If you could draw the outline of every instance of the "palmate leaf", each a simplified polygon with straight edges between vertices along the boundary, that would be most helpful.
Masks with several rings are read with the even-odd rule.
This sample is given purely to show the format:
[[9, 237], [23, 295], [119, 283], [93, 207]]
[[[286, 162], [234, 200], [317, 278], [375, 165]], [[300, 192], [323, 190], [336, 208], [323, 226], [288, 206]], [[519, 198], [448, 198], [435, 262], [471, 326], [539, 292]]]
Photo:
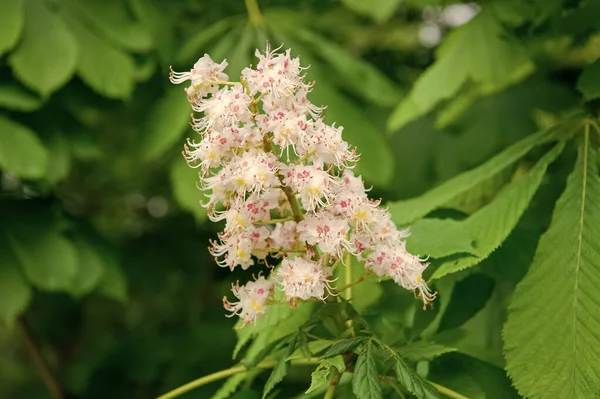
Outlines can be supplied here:
[[532, 71], [533, 65], [525, 53], [524, 48], [517, 43], [508, 40], [504, 31], [498, 8], [490, 5], [468, 23], [454, 30], [439, 48], [436, 62], [423, 73], [416, 82], [410, 94], [399, 105], [390, 117], [387, 127], [392, 131], [397, 130], [409, 122], [431, 111], [438, 103], [452, 96], [468, 81], [489, 87], [500, 88], [519, 80]]
[[494, 250], [500, 246], [517, 224], [540, 185], [548, 167], [560, 154], [564, 148], [565, 142], [559, 142], [554, 148], [544, 155], [532, 169], [505, 188], [493, 201], [462, 222], [475, 240], [475, 255], [462, 257], [444, 262], [433, 274], [432, 279], [440, 278], [448, 274], [457, 272], [475, 265], [488, 257]]
[[352, 381], [352, 388], [354, 393], [358, 398], [365, 399], [382, 399], [382, 389], [374, 353], [375, 350], [373, 341], [369, 340], [363, 349], [359, 354], [354, 369], [354, 375]]
[[483, 164], [474, 169], [463, 173], [418, 197], [406, 200], [393, 202], [387, 204], [392, 215], [393, 221], [400, 226], [407, 225], [424, 216], [430, 212], [445, 205], [482, 182], [499, 173], [520, 159], [544, 138], [547, 132], [542, 132], [526, 138], [513, 145]]
[[568, 179], [566, 188], [556, 204], [550, 227], [540, 240], [532, 266], [529, 272], [517, 287], [509, 308], [509, 316], [504, 331], [505, 350], [508, 372], [520, 393], [531, 398], [593, 398], [600, 392], [600, 266], [600, 179], [598, 163], [599, 153], [590, 142], [589, 133], [585, 132], [574, 170]]

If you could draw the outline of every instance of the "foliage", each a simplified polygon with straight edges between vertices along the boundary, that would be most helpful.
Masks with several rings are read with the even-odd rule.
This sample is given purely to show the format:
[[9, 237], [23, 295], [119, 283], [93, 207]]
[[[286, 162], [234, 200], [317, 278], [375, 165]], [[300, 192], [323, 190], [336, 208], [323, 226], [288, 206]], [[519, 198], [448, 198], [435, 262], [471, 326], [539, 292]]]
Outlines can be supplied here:
[[[600, 208], [600, 130], [598, 126], [600, 9], [595, 1], [482, 1], [467, 5], [441, 0], [395, 0], [324, 2], [286, 2], [278, 0], [251, 1], [21, 0], [0, 2], [0, 370], [0, 397], [49, 397], [21, 341], [34, 346], [65, 397], [156, 397], [203, 375], [209, 376], [183, 397], [247, 398], [332, 397], [589, 398], [600, 392], [600, 322], [597, 287], [600, 282]], [[290, 47], [310, 68], [307, 79], [317, 81], [311, 101], [327, 105], [326, 120], [345, 126], [344, 137], [361, 152], [360, 173], [391, 211], [398, 226], [412, 227], [407, 249], [431, 258], [427, 279], [439, 293], [433, 307], [423, 311], [412, 295], [385, 281], [375, 285], [370, 275], [332, 302], [277, 306], [255, 325], [233, 330], [231, 320], [223, 317], [220, 301], [229, 286], [229, 273], [222, 273], [204, 248], [217, 229], [207, 223], [195, 174], [180, 158], [181, 145], [190, 134], [188, 105], [182, 91], [168, 87], [169, 65], [181, 71], [206, 52], [218, 61], [227, 57], [233, 76], [253, 60], [252, 48], [264, 48], [266, 41]], [[364, 266], [352, 258], [349, 275], [336, 274], [341, 286], [363, 276]], [[440, 36], [432, 43], [427, 32]]]

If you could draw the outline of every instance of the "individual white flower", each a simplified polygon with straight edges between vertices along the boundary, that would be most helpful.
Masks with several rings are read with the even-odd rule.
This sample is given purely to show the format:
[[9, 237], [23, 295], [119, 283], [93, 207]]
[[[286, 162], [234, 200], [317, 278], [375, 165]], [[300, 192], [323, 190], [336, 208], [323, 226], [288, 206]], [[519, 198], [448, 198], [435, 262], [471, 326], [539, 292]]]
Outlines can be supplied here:
[[270, 238], [273, 248], [284, 249], [294, 249], [298, 248], [299, 236], [298, 238], [297, 223], [294, 221], [288, 221], [283, 223], [277, 223], [274, 230], [271, 233]]
[[359, 159], [354, 149], [350, 150], [349, 144], [342, 139], [342, 135], [343, 127], [338, 127], [327, 125], [321, 119], [317, 119], [311, 135], [308, 138], [305, 148], [306, 152], [314, 153], [314, 157], [318, 158], [322, 162], [335, 165], [340, 168], [346, 168], [353, 167], [353, 164]]
[[297, 148], [299, 144], [303, 146], [303, 144], [312, 130], [313, 125], [312, 121], [308, 120], [305, 115], [301, 115], [287, 114], [283, 112], [277, 112], [276, 114], [270, 115], [264, 115], [256, 120], [257, 124], [263, 132], [273, 132], [272, 142], [281, 148], [281, 153], [286, 152], [289, 160], [289, 147], [292, 147], [292, 152], [298, 155]]
[[344, 250], [351, 252], [356, 251], [348, 239], [348, 235], [350, 228], [348, 224], [348, 220], [335, 216], [326, 211], [321, 211], [314, 214], [308, 213], [302, 221], [298, 225], [298, 231], [301, 239], [311, 245], [318, 245], [320, 250], [324, 253], [336, 256], [342, 259]]
[[241, 123], [249, 123], [251, 118], [249, 107], [252, 100], [246, 93], [240, 83], [233, 86], [226, 86], [219, 90], [214, 96], [195, 100], [192, 106], [193, 111], [205, 114], [202, 118], [197, 119], [193, 119], [193, 129], [199, 132], [203, 132], [209, 129], [213, 128], [217, 130], [232, 126], [237, 126]]
[[175, 84], [179, 84], [189, 80], [192, 84], [186, 90], [189, 97], [196, 96], [201, 98], [210, 93], [215, 93], [218, 89], [216, 82], [227, 81], [228, 77], [223, 71], [228, 65], [227, 61], [225, 60], [218, 64], [213, 61], [209, 55], [205, 54], [194, 65], [192, 69], [187, 72], [174, 72], [171, 68], [170, 77], [171, 82]]
[[302, 84], [302, 77], [300, 73], [302, 69], [299, 62], [299, 58], [291, 58], [291, 52], [288, 48], [285, 53], [277, 53], [278, 49], [271, 50], [268, 45], [264, 54], [258, 50], [254, 53], [259, 60], [257, 64], [256, 69], [246, 68], [242, 71], [242, 76], [250, 88], [251, 94], [260, 93], [272, 93], [275, 97], [290, 96], [295, 92], [297, 87]]
[[332, 195], [332, 187], [334, 183], [334, 179], [330, 174], [323, 170], [323, 166], [311, 165], [296, 165], [292, 164], [285, 168], [284, 175], [284, 183], [290, 187], [299, 194], [302, 205], [304, 209], [310, 212], [314, 212], [318, 206], [327, 206]]
[[331, 268], [323, 268], [320, 264], [298, 257], [294, 259], [287, 258], [282, 261], [280, 266], [276, 273], [276, 278], [281, 284], [284, 293], [287, 299], [297, 298], [305, 300], [314, 297], [322, 300], [332, 293], [329, 284], [333, 281], [330, 279], [331, 273]]
[[225, 309], [231, 312], [228, 317], [238, 315], [244, 325], [246, 325], [256, 321], [256, 319], [264, 315], [266, 311], [267, 298], [273, 293], [273, 283], [261, 276], [255, 281], [251, 281], [241, 287], [238, 282], [232, 285], [232, 292], [239, 301], [233, 302], [228, 301], [227, 297], [223, 297], [223, 301]]
[[244, 271], [254, 264], [252, 257], [253, 255], [263, 260], [268, 254], [265, 250], [268, 246], [267, 239], [270, 234], [269, 229], [263, 226], [259, 227], [250, 226], [245, 229], [231, 234], [220, 235], [221, 243], [212, 242], [212, 247], [209, 248], [211, 255], [215, 256], [218, 265], [224, 267], [229, 267], [232, 271], [238, 264]]

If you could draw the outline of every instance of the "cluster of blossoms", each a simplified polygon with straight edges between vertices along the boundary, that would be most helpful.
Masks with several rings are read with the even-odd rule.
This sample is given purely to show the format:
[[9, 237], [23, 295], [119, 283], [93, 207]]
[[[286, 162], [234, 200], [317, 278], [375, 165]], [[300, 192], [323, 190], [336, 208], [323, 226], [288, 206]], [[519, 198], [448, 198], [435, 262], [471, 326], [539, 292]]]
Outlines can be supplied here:
[[268, 263], [269, 259], [281, 259], [280, 265], [272, 271], [270, 279], [261, 277], [243, 286], [233, 285], [233, 292], [238, 301], [233, 303], [224, 298], [224, 307], [234, 315], [239, 315], [244, 324], [251, 323], [264, 314], [276, 285], [290, 302], [312, 298], [323, 300], [334, 293], [332, 267], [343, 267], [351, 255], [363, 261], [366, 268], [381, 277], [388, 276], [405, 289], [417, 290], [425, 305], [434, 298], [421, 276], [428, 263], [406, 251], [404, 240], [409, 232], [398, 230], [387, 211], [379, 207], [380, 202], [368, 198], [363, 181], [351, 171], [359, 156], [342, 137], [343, 127], [326, 124], [322, 118], [322, 109], [310, 103], [307, 97], [313, 86], [305, 81], [299, 59], [290, 57], [290, 50], [280, 53], [267, 49], [265, 53], [255, 52], [259, 60], [255, 69], [245, 68], [239, 82], [229, 82], [224, 70], [228, 62], [216, 63], [206, 54], [198, 60], [190, 72], [171, 73], [172, 83], [192, 82], [185, 90], [193, 110], [201, 117], [192, 119], [192, 127], [199, 135], [200, 141], [189, 140], [183, 153], [189, 165], [199, 170], [200, 183], [207, 196], [205, 206], [211, 221], [225, 221], [225, 229], [209, 248], [220, 266], [247, 269], [257, 262]]

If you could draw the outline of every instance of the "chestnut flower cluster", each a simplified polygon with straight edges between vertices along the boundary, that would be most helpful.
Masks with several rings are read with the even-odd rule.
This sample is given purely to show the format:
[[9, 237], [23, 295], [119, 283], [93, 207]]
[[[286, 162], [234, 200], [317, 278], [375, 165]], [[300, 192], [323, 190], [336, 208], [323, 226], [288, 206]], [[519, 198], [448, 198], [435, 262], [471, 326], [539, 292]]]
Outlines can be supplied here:
[[224, 300], [224, 307], [234, 315], [239, 315], [244, 324], [252, 323], [266, 311], [276, 285], [291, 303], [312, 298], [323, 300], [334, 294], [332, 268], [347, 266], [348, 253], [364, 262], [366, 269], [381, 277], [388, 276], [405, 289], [417, 290], [425, 305], [435, 297], [421, 276], [428, 264], [418, 257], [407, 252], [404, 241], [409, 232], [397, 230], [388, 212], [380, 207], [380, 201], [370, 199], [361, 178], [354, 175], [352, 169], [359, 156], [342, 137], [343, 128], [323, 122], [322, 110], [307, 99], [313, 85], [305, 81], [299, 58], [292, 58], [289, 50], [282, 53], [267, 48], [264, 54], [256, 50], [257, 68], [244, 68], [239, 82], [230, 82], [224, 71], [228, 62], [215, 63], [207, 54], [200, 58], [189, 72], [171, 72], [171, 82], [176, 83], [191, 82], [185, 90], [192, 108], [199, 118], [192, 117], [192, 125], [200, 140], [188, 140], [183, 153], [189, 165], [198, 169], [201, 187], [206, 193], [207, 200], [204, 205], [211, 221], [225, 221], [225, 227], [209, 249], [221, 267], [248, 269], [258, 262], [267, 263], [269, 259], [281, 259], [280, 267], [274, 268], [269, 279], [261, 276], [243, 286], [235, 283], [232, 290], [238, 301]]

